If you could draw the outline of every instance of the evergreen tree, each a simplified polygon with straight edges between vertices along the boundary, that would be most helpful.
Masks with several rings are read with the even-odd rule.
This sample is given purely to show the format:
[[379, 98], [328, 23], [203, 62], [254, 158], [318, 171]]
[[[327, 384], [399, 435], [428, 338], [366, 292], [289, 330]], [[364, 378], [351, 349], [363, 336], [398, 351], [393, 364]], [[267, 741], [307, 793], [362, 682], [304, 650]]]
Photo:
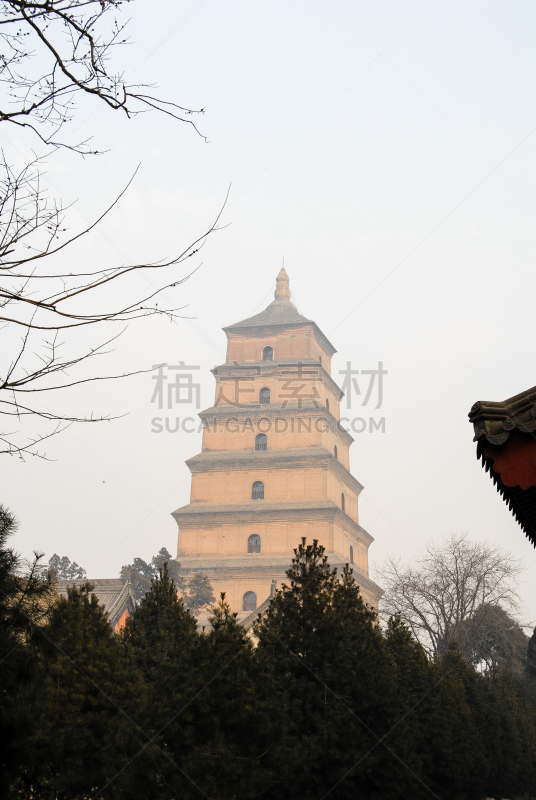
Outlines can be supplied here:
[[527, 644], [527, 649], [525, 665], [525, 675], [531, 680], [536, 681], [536, 627], [534, 630]]
[[141, 671], [147, 691], [141, 711], [144, 728], [154, 740], [133, 762], [129, 774], [130, 785], [137, 797], [152, 800], [170, 797], [169, 787], [173, 786], [181, 797], [189, 797], [189, 791], [194, 788], [185, 776], [184, 763], [195, 744], [197, 727], [203, 728], [203, 720], [198, 711], [198, 705], [192, 701], [202, 686], [200, 667], [203, 660], [202, 642], [195, 620], [186, 608], [174, 582], [169, 575], [166, 563], [162, 572], [152, 580], [150, 588], [141, 601], [134, 615], [128, 619], [124, 632], [125, 647], [130, 662]]
[[431, 691], [422, 704], [427, 724], [425, 732], [426, 747], [424, 751], [425, 772], [428, 784], [433, 791], [444, 800], [481, 800], [489, 781], [484, 734], [486, 724], [485, 705], [482, 691], [484, 679], [464, 660], [455, 645], [451, 645], [442, 661], [437, 658], [432, 664]]
[[151, 588], [141, 601], [133, 616], [128, 619], [124, 631], [124, 637], [129, 656], [141, 670], [147, 683], [154, 688], [155, 700], [160, 697], [159, 703], [162, 707], [160, 713], [170, 710], [170, 693], [177, 683], [177, 679], [186, 680], [187, 673], [194, 669], [199, 647], [199, 637], [196, 621], [185, 606], [184, 601], [178, 594], [176, 585], [170, 577], [167, 564], [164, 565], [162, 572], [151, 581]]
[[201, 688], [196, 699], [196, 742], [185, 764], [185, 769], [210, 798], [217, 800], [263, 796], [273, 781], [267, 763], [267, 754], [278, 735], [278, 716], [269, 687], [264, 682], [250, 637], [237, 621], [237, 613], [232, 613], [223, 593], [210, 618], [210, 626], [202, 639], [204, 658], [200, 668]]
[[164, 568], [165, 565], [167, 565], [168, 574], [178, 588], [182, 588], [184, 579], [181, 574], [181, 567], [180, 563], [173, 559], [167, 548], [162, 547], [152, 559], [150, 564], [150, 568], [152, 572], [152, 577], [157, 577]]
[[60, 598], [53, 609], [48, 623], [42, 630], [43, 654], [40, 677], [41, 699], [36, 731], [29, 741], [34, 759], [26, 765], [25, 778], [28, 795], [45, 800], [75, 800], [92, 797], [116, 798], [118, 785], [114, 777], [148, 739], [136, 723], [136, 705], [142, 697], [142, 684], [137, 673], [125, 660], [121, 641], [110, 627], [106, 614], [91, 591], [92, 585], [88, 583], [79, 588], [68, 588], [68, 598]]
[[138, 557], [134, 559], [132, 564], [125, 565], [121, 568], [120, 577], [124, 580], [130, 580], [133, 593], [137, 604], [141, 601], [147, 592], [151, 591], [151, 581], [158, 577], [166, 563], [169, 576], [174, 581], [176, 588], [183, 589], [185, 585], [185, 581], [181, 574], [181, 564], [174, 560], [168, 550], [164, 546], [151, 560], [150, 564]]
[[486, 717], [486, 724], [483, 729], [486, 743], [486, 762], [489, 782], [486, 791], [492, 797], [521, 796], [527, 793], [531, 795], [536, 793], [536, 699], [532, 685], [526, 682], [508, 666], [494, 672], [485, 679], [486, 701], [485, 705]]
[[429, 703], [427, 699], [433, 690], [432, 676], [432, 667], [421, 644], [415, 640], [408, 627], [404, 624], [399, 615], [389, 618], [386, 633], [386, 646], [391, 659], [395, 688], [392, 708], [394, 720], [393, 726], [386, 738], [386, 742], [401, 760], [405, 768], [401, 770], [390, 794], [393, 798], [398, 797], [426, 798], [430, 795], [425, 761], [423, 756], [428, 746], [427, 716]]
[[27, 740], [33, 729], [39, 688], [37, 676], [38, 652], [36, 633], [46, 617], [51, 591], [49, 585], [43, 581], [38, 555], [31, 565], [25, 565], [21, 558], [8, 544], [8, 540], [16, 531], [18, 523], [13, 513], [0, 504], [0, 742], [0, 797], [7, 797], [28, 754]]
[[154, 575], [154, 571], [150, 565], [146, 563], [143, 559], [136, 557], [132, 564], [125, 565], [121, 568], [120, 575], [121, 579], [126, 580], [130, 580], [132, 591], [136, 602], [140, 602], [151, 587], [151, 581]]
[[322, 546], [315, 540], [312, 545], [306, 545], [305, 538], [296, 550], [292, 565], [287, 574], [289, 580], [275, 596], [265, 617], [256, 624], [255, 631], [259, 643], [257, 655], [274, 693], [274, 703], [286, 709], [279, 736], [274, 740], [270, 753], [270, 766], [278, 779], [270, 795], [276, 798], [317, 798], [329, 790], [333, 798], [354, 798], [357, 793], [370, 798], [385, 796], [385, 784], [394, 761], [380, 740], [388, 731], [392, 722], [391, 710], [392, 680], [390, 661], [375, 615], [363, 602], [351, 570], [347, 566], [340, 582], [336, 570], [329, 566]]
[[187, 590], [184, 595], [185, 603], [192, 614], [198, 613], [202, 608], [210, 605], [215, 602], [212, 585], [208, 577], [205, 573], [196, 573], [187, 581]]
[[55, 554], [49, 559], [48, 565], [56, 574], [57, 578], [71, 580], [84, 580], [86, 576], [86, 570], [81, 567], [75, 562], [71, 562], [67, 556], [60, 557], [59, 555]]

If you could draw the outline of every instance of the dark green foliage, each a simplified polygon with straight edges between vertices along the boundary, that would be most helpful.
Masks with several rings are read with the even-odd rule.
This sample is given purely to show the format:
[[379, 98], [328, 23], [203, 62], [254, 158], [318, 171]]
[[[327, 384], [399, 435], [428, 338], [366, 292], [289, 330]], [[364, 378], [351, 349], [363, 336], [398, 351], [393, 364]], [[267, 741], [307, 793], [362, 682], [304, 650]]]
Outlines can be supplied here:
[[388, 780], [393, 761], [384, 762], [385, 747], [380, 741], [392, 723], [391, 705], [393, 684], [388, 653], [374, 613], [364, 604], [351, 571], [347, 567], [340, 582], [336, 570], [329, 567], [323, 548], [316, 541], [308, 547], [303, 539], [287, 574], [290, 580], [276, 595], [266, 615], [257, 625], [255, 631], [259, 641], [258, 656], [280, 706], [285, 709], [280, 737], [274, 741], [270, 754], [270, 764], [278, 780], [272, 796], [284, 798], [293, 794], [302, 798], [316, 798], [331, 790], [333, 798], [355, 797], [358, 790], [368, 798], [380, 797]]
[[385, 739], [386, 743], [401, 761], [404, 768], [400, 773], [393, 796], [418, 798], [430, 796], [428, 785], [425, 754], [429, 748], [429, 720], [430, 704], [435, 688], [433, 667], [429, 661], [422, 646], [414, 638], [398, 615], [389, 620], [385, 637], [387, 650], [390, 657], [393, 672], [394, 692], [392, 709], [394, 722]]
[[147, 690], [144, 702], [140, 704], [140, 713], [144, 728], [153, 740], [152, 744], [144, 749], [132, 763], [127, 780], [138, 798], [155, 799], [169, 797], [169, 787], [173, 786], [180, 793], [189, 791], [190, 784], [184, 774], [183, 763], [188, 752], [195, 743], [195, 708], [191, 702], [201, 686], [199, 670], [203, 660], [202, 643], [195, 620], [186, 608], [164, 563], [163, 571], [151, 581], [150, 590], [146, 593], [134, 615], [127, 622], [124, 637], [127, 658], [135, 669], [140, 670]]
[[[163, 549], [146, 568], [148, 572], [161, 565], [121, 635], [113, 633], [89, 586], [71, 590], [53, 609], [39, 639], [39, 651], [32, 631], [39, 630], [44, 611], [29, 591], [23, 616], [14, 611], [13, 602], [0, 605], [3, 623], [0, 645], [6, 653], [11, 641], [27, 660], [0, 663], [3, 672], [1, 721], [3, 741], [11, 735], [16, 746], [3, 746], [3, 795], [51, 800], [170, 800], [265, 798], [271, 800], [355, 800], [429, 800], [478, 800], [536, 794], [536, 636], [529, 641], [526, 659], [504, 658], [496, 638], [482, 637], [493, 666], [481, 673], [452, 644], [441, 659], [431, 660], [398, 616], [392, 617], [383, 633], [373, 610], [366, 606], [349, 566], [340, 574], [329, 566], [322, 546], [301, 541], [288, 574], [288, 582], [275, 595], [264, 617], [247, 634], [222, 595], [205, 629], [199, 629], [170, 572], [169, 554]], [[4, 547], [0, 552], [0, 586], [18, 598], [23, 588], [40, 584], [16, 577], [16, 557]], [[204, 581], [198, 580], [198, 594], [211, 591]], [[6, 530], [13, 524], [11, 516], [0, 516]]]
[[525, 672], [527, 677], [531, 680], [536, 681], [536, 628], [535, 628], [532, 635], [529, 640], [527, 646], [527, 651], [525, 665]]
[[8, 544], [9, 537], [16, 532], [17, 522], [13, 514], [0, 504], [0, 742], [0, 797], [7, 796], [9, 787], [16, 779], [28, 754], [28, 738], [34, 727], [38, 687], [37, 675], [38, 647], [36, 632], [46, 616], [51, 588], [41, 579], [41, 569], [37, 555], [31, 565], [25, 565], [20, 557]]
[[94, 796], [115, 797], [114, 791], [100, 792], [147, 739], [135, 721], [136, 706], [143, 696], [143, 684], [134, 668], [125, 661], [121, 640], [111, 629], [104, 611], [98, 604], [89, 582], [80, 587], [68, 589], [68, 597], [59, 599], [41, 633], [43, 655], [39, 674], [40, 696], [37, 731], [30, 739], [32, 758], [27, 761], [24, 778], [30, 796], [53, 800], [70, 800]]
[[183, 684], [196, 662], [195, 653], [199, 648], [199, 639], [196, 622], [185, 607], [184, 602], [178, 595], [176, 586], [169, 574], [167, 565], [164, 565], [163, 571], [151, 581], [150, 591], [146, 593], [135, 613], [126, 623], [124, 638], [129, 656], [141, 671], [154, 696], [150, 702], [158, 705], [158, 714], [166, 713], [171, 708], [169, 694], [179, 684]]
[[455, 645], [451, 645], [442, 660], [436, 659], [431, 668], [430, 694], [421, 702], [426, 721], [425, 733], [426, 745], [424, 752], [424, 773], [427, 777], [427, 784], [436, 794], [445, 800], [471, 799], [481, 800], [486, 782], [486, 764], [483, 738], [485, 721], [481, 713], [480, 685], [484, 679], [464, 660]]
[[208, 633], [202, 637], [204, 659], [199, 672], [200, 684], [193, 710], [195, 723], [196, 746], [190, 753], [185, 765], [187, 772], [211, 799], [220, 800], [260, 796], [272, 783], [267, 755], [279, 733], [277, 711], [274, 707], [274, 698], [269, 686], [265, 683], [252, 643], [222, 595], [213, 612]]
[[522, 679], [520, 675], [507, 667], [496, 671], [484, 682], [486, 725], [483, 729], [486, 741], [486, 758], [489, 776], [489, 787], [486, 792], [492, 797], [500, 797], [521, 795], [525, 792], [536, 795], [536, 776], [535, 772], [536, 756], [536, 694], [532, 685]]

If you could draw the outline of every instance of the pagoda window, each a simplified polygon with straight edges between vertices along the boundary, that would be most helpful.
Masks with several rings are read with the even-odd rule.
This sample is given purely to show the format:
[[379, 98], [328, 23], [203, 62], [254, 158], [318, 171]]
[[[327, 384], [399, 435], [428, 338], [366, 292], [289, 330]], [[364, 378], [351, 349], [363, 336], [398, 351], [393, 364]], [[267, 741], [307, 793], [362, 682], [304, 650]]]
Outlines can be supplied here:
[[256, 436], [255, 443], [255, 450], [260, 451], [267, 450], [267, 437], [265, 433], [260, 433]]
[[264, 483], [260, 481], [255, 481], [252, 486], [252, 490], [251, 499], [254, 500], [264, 500]]
[[326, 398], [326, 408], [329, 412], [329, 399]]
[[260, 404], [269, 404], [271, 400], [271, 395], [269, 387], [265, 387], [260, 390], [259, 399]]
[[350, 546], [350, 564], [354, 564], [354, 557], [353, 550], [353, 546]]
[[256, 593], [252, 591], [247, 591], [243, 596], [243, 611], [255, 611], [257, 607], [257, 598]]
[[345, 497], [344, 493], [341, 493], [341, 508], [344, 513], [345, 510]]
[[256, 534], [251, 534], [248, 539], [248, 553], [261, 553], [261, 537]]
[[334, 456], [338, 461], [338, 450], [336, 444], [334, 447]]
[[273, 348], [270, 346], [266, 346], [263, 350], [262, 356], [262, 360], [265, 361], [272, 361], [273, 359]]
[[322, 357], [320, 354], [319, 359], [319, 364], [322, 365]]

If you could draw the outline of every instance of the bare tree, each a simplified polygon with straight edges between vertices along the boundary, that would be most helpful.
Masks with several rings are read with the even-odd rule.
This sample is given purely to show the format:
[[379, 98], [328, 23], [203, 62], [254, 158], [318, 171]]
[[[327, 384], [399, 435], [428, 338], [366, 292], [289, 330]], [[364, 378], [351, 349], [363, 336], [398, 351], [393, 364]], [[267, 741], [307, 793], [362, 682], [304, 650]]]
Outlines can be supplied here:
[[519, 598], [516, 589], [516, 580], [521, 570], [520, 563], [510, 554], [493, 545], [470, 542], [466, 534], [451, 534], [438, 545], [428, 544], [413, 566], [405, 566], [391, 558], [378, 573], [385, 592], [381, 604], [381, 616], [385, 618], [398, 613], [430, 655], [444, 655], [449, 646], [464, 630], [469, 631], [468, 620], [475, 620], [474, 635], [479, 618], [481, 623], [490, 618], [483, 610], [498, 607], [508, 614], [515, 614], [519, 606]]
[[0, 40], [2, 47], [0, 58], [0, 83], [4, 88], [0, 121], [29, 130], [43, 143], [61, 146], [86, 154], [98, 152], [87, 148], [87, 142], [69, 144], [58, 135], [65, 122], [72, 118], [77, 96], [86, 95], [92, 97], [115, 111], [121, 111], [130, 117], [144, 110], [155, 109], [196, 127], [191, 115], [203, 113], [203, 108], [196, 111], [160, 99], [149, 92], [149, 86], [127, 84], [123, 73], [111, 69], [111, 56], [118, 46], [126, 43], [125, 26], [118, 21], [117, 11], [132, 0], [17, 0], [0, 0]]
[[[57, 259], [66, 249], [91, 232], [121, 199], [130, 182], [91, 225], [75, 235], [66, 235], [65, 209], [43, 189], [43, 161], [61, 147], [84, 155], [97, 153], [86, 141], [72, 144], [62, 137], [62, 127], [73, 116], [77, 97], [86, 96], [130, 117], [144, 110], [155, 110], [192, 125], [194, 111], [158, 98], [145, 87], [128, 85], [121, 74], [110, 69], [112, 51], [125, 42], [124, 29], [115, 14], [127, 0], [45, 0], [33, 3], [26, 0], [0, 0], [0, 38], [4, 51], [0, 57], [0, 121], [23, 130], [50, 150], [16, 169], [5, 156], [0, 157], [0, 323], [3, 340], [0, 380], [0, 412], [4, 421], [0, 433], [0, 453], [43, 455], [37, 445], [73, 422], [94, 422], [111, 418], [105, 415], [70, 413], [42, 400], [60, 390], [90, 381], [123, 377], [127, 375], [105, 375], [94, 367], [71, 376], [73, 370], [106, 353], [128, 322], [156, 314], [175, 319], [181, 310], [168, 302], [158, 302], [164, 291], [174, 289], [190, 276], [179, 268], [192, 258], [217, 227], [222, 208], [214, 220], [189, 246], [167, 258], [119, 266], [101, 266], [93, 271], [58, 268]], [[76, 331], [90, 327], [98, 333], [100, 327], [112, 328], [107, 340], [96, 346], [82, 347]], [[45, 427], [29, 437], [20, 432], [26, 417], [41, 422]], [[138, 274], [145, 275], [147, 288], [140, 296], [128, 279]], [[119, 305], [106, 293], [115, 282], [121, 282], [121, 296], [127, 299]]]

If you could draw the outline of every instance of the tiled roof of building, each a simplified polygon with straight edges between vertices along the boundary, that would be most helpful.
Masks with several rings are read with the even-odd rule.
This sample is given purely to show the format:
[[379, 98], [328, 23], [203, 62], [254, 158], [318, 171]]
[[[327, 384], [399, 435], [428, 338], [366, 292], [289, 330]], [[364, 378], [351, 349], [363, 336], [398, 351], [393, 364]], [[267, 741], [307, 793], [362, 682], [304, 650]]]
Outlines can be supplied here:
[[473, 424], [475, 433], [474, 440], [480, 443], [481, 439], [485, 438], [490, 444], [501, 445], [508, 439], [512, 431], [517, 430], [524, 433], [532, 434], [536, 429], [536, 386], [504, 401], [479, 401], [473, 405], [469, 414], [469, 420]]
[[186, 464], [192, 472], [200, 471], [205, 472], [211, 469], [227, 469], [231, 466], [236, 468], [255, 466], [256, 469], [269, 468], [280, 465], [289, 465], [309, 466], [315, 468], [329, 463], [345, 484], [349, 486], [358, 494], [362, 491], [363, 487], [332, 453], [325, 448], [318, 446], [310, 446], [306, 448], [289, 448], [278, 450], [257, 451], [253, 450], [239, 451], [204, 451], [187, 460]]
[[79, 587], [87, 582], [93, 584], [93, 590], [92, 594], [95, 594], [99, 603], [105, 610], [108, 616], [112, 629], [116, 626], [127, 607], [131, 615], [135, 609], [135, 599], [131, 587], [130, 582], [122, 579], [96, 579], [74, 580], [61, 579], [57, 581], [57, 591], [61, 596], [66, 597], [68, 588], [72, 586]]
[[340, 517], [343, 524], [362, 540], [370, 544], [374, 541], [372, 536], [356, 522], [345, 514], [336, 503], [328, 499], [314, 499], [308, 500], [271, 502], [267, 500], [249, 501], [245, 503], [226, 503], [214, 504], [193, 502], [172, 512], [172, 516], [178, 521], [193, 523], [205, 519], [222, 521], [239, 520], [245, 517], [254, 521], [266, 519], [267, 515], [272, 519], [283, 519], [291, 517], [328, 518]]
[[532, 544], [536, 546], [536, 386], [504, 401], [480, 401], [474, 404], [469, 414], [469, 419], [474, 428], [474, 439], [477, 443], [477, 455], [510, 509]]
[[334, 347], [320, 330], [314, 321], [308, 319], [300, 314], [290, 299], [289, 279], [284, 267], [277, 277], [277, 286], [274, 300], [264, 311], [238, 322], [223, 328], [224, 332], [238, 332], [242, 329], [261, 328], [267, 328], [277, 326], [290, 326], [311, 324], [319, 336], [323, 341], [329, 351], [336, 352]]
[[199, 516], [216, 513], [223, 515], [233, 515], [239, 512], [252, 512], [258, 515], [274, 514], [278, 512], [297, 511], [329, 511], [334, 512], [339, 510], [339, 506], [329, 499], [319, 498], [308, 500], [288, 500], [271, 502], [267, 500], [259, 501], [248, 501], [244, 503], [223, 503], [213, 504], [205, 502], [192, 502], [172, 512], [173, 516], [189, 514]]
[[224, 330], [233, 330], [239, 328], [245, 328], [271, 325], [305, 324], [313, 322], [300, 314], [290, 300], [274, 300], [268, 307], [261, 312], [251, 317], [238, 322], [226, 327]]

